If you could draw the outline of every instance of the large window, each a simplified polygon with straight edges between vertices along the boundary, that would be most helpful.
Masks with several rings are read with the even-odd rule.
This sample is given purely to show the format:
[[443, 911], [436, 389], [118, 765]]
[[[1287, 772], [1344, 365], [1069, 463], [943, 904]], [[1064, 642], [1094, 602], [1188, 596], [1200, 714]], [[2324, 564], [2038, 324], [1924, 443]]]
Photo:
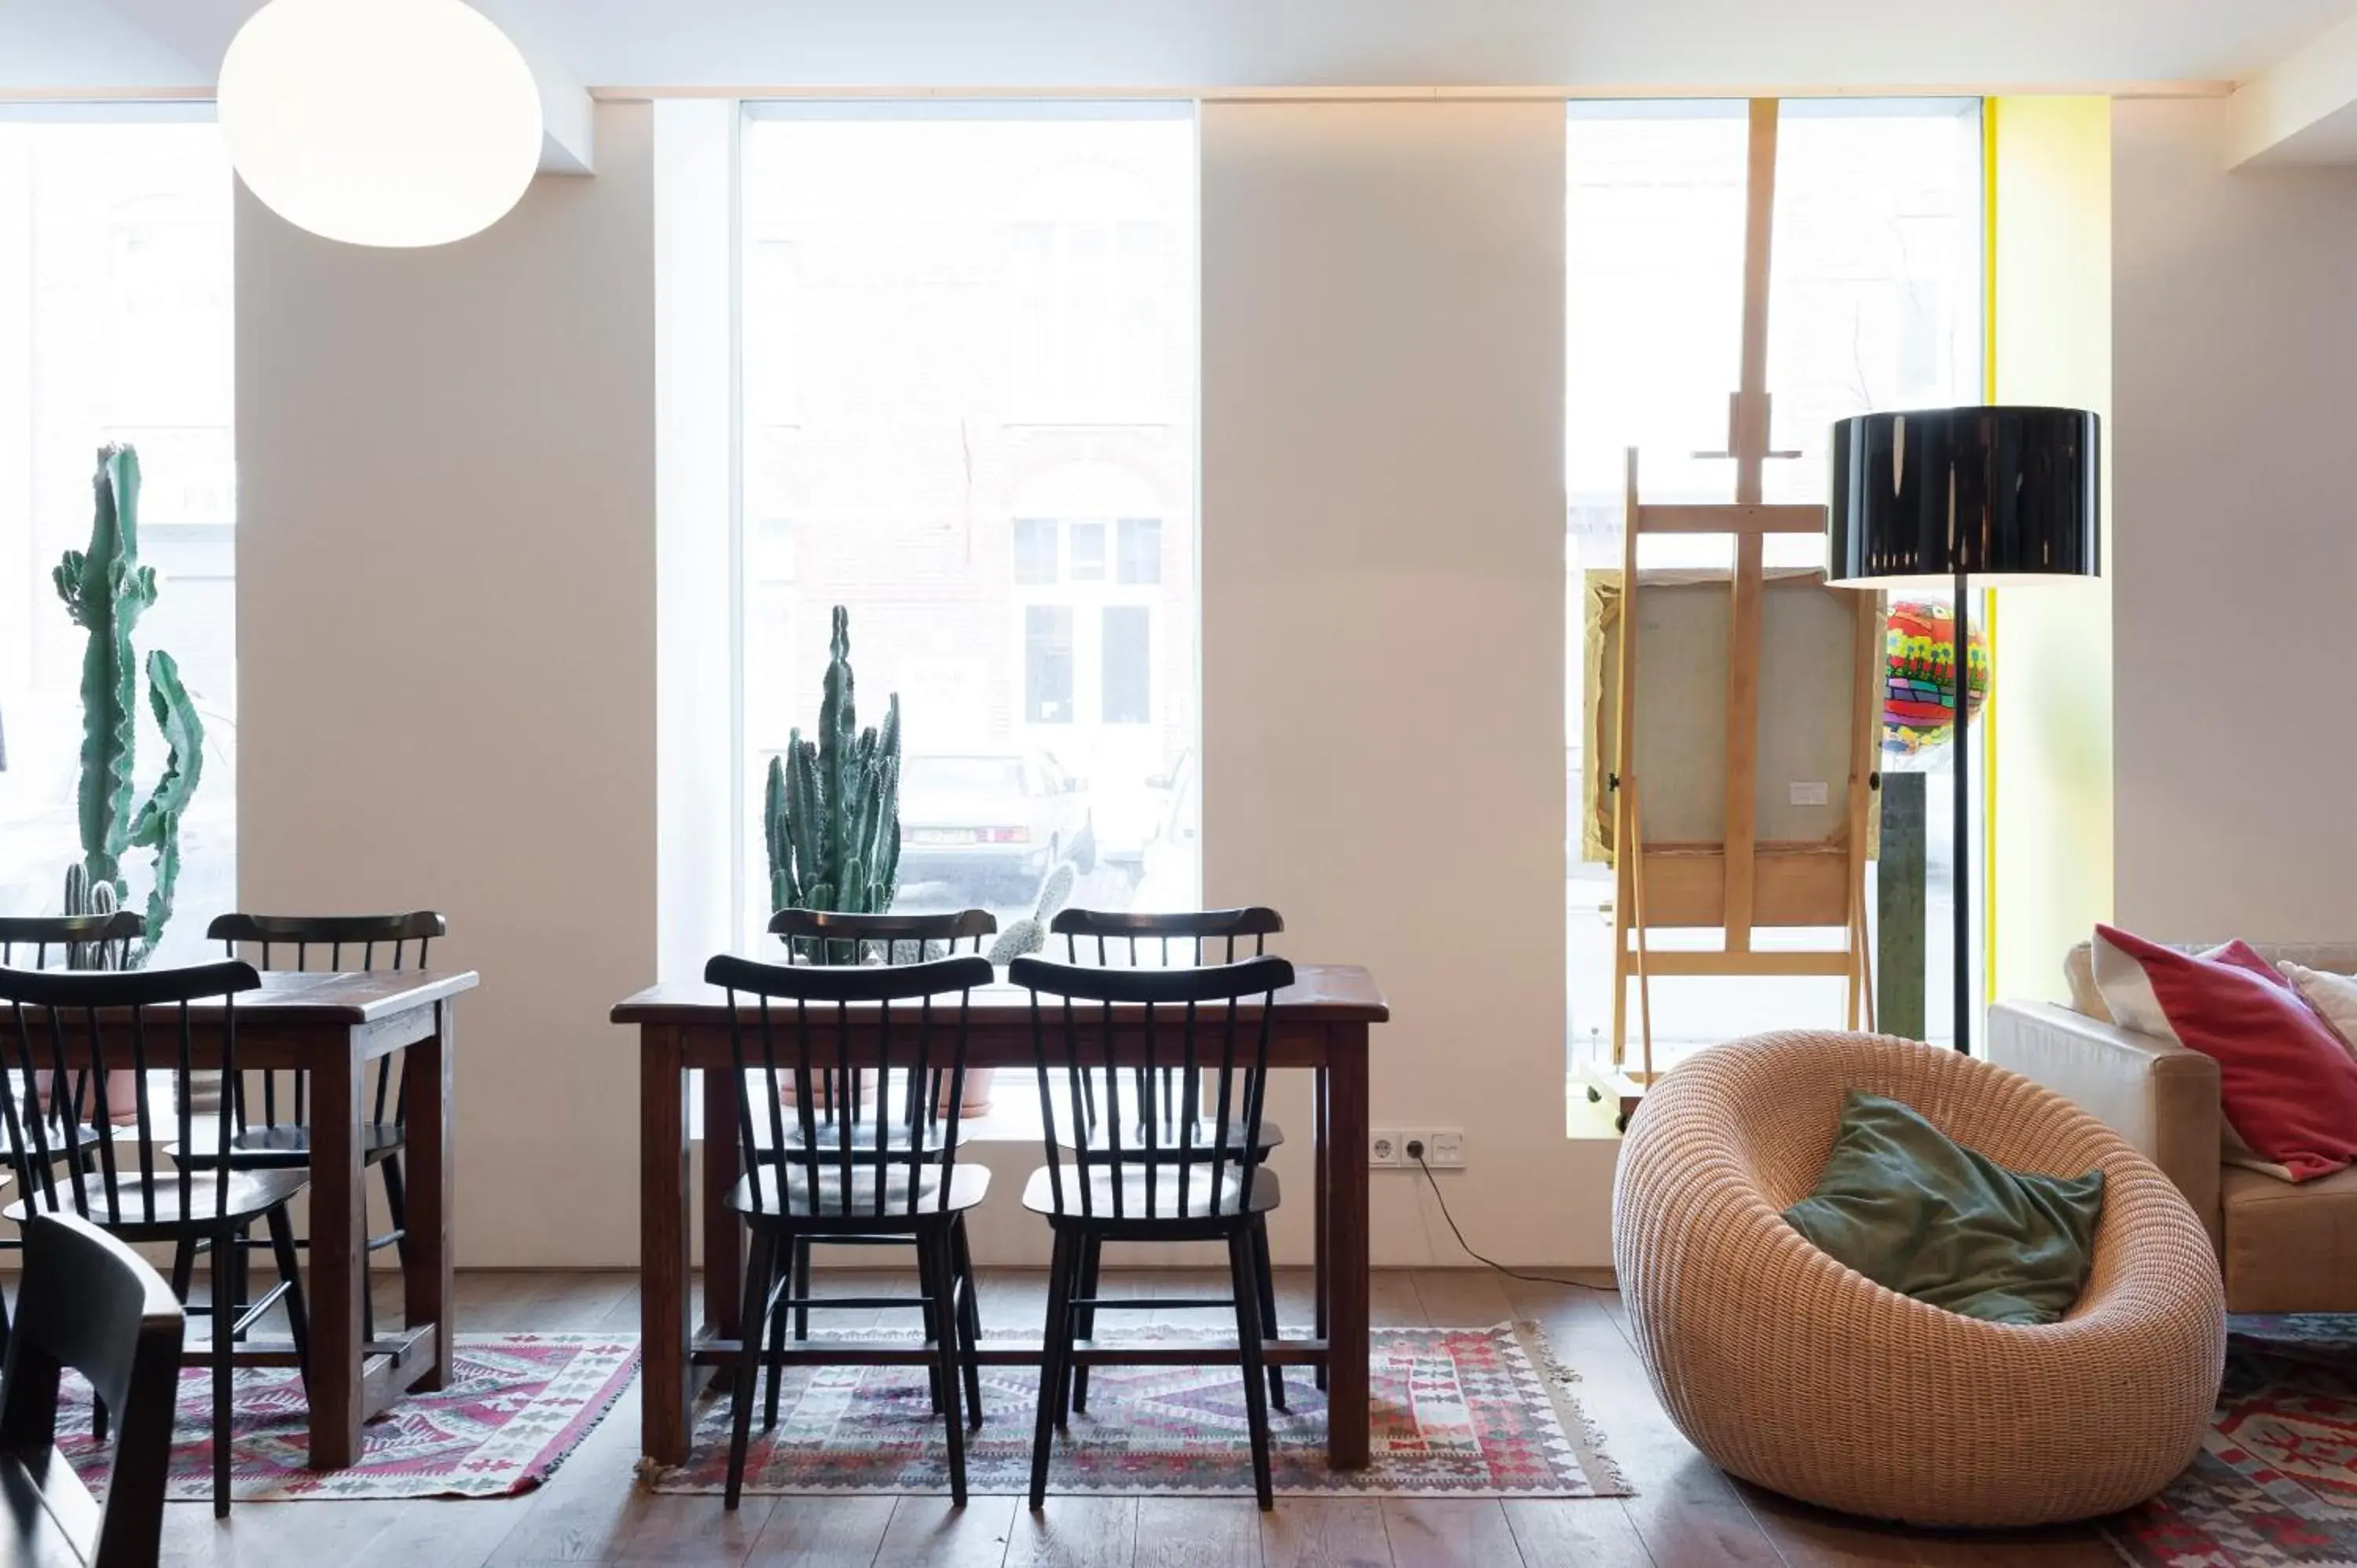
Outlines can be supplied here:
[[[81, 665], [86, 635], [70, 624], [49, 575], [61, 555], [88, 542], [96, 450], [111, 442], [134, 444], [144, 465], [141, 557], [158, 577], [157, 600], [138, 624], [136, 645], [172, 653], [207, 727], [204, 779], [182, 826], [178, 910], [161, 957], [199, 956], [205, 922], [233, 901], [235, 880], [234, 468], [232, 445], [231, 179], [215, 125], [188, 121], [102, 122], [0, 120], [0, 913], [57, 912], [65, 868], [81, 857], [75, 803], [81, 728]], [[154, 785], [165, 749], [141, 698], [136, 800]], [[134, 901], [143, 903], [150, 875], [145, 851], [124, 857]]]
[[[987, 907], [1006, 920], [1028, 908], [1049, 870], [1069, 860], [1078, 872], [1074, 901], [1100, 908], [1191, 908], [1200, 897], [1193, 758], [1199, 735], [1195, 486], [1195, 145], [1184, 110], [1055, 106], [814, 107], [755, 110], [743, 133], [743, 801], [754, 811], [769, 760], [814, 722], [833, 606], [848, 607], [861, 721], [876, 724], [897, 692], [904, 724], [902, 910]], [[748, 834], [747, 933], [766, 918], [761, 841]]]
[[[1647, 502], [1732, 500], [1733, 463], [1706, 455], [1727, 448], [1728, 397], [1738, 382], [1748, 118], [1741, 102], [1576, 103], [1569, 118], [1567, 477], [1569, 590], [1568, 776], [1573, 821], [1579, 820], [1583, 769], [1608, 765], [1583, 753], [1584, 574], [1621, 563], [1623, 449], [1639, 448]], [[1766, 499], [1798, 503], [1825, 500], [1829, 426], [1854, 413], [1980, 402], [1982, 383], [1982, 181], [1978, 101], [1786, 102], [1781, 107], [1773, 219], [1768, 377], [1773, 409]], [[1682, 979], [1652, 987], [1656, 1058], [1771, 1027], [1840, 1023], [1842, 982], [1813, 979]], [[1575, 1069], [1609, 1056], [1612, 874], [1573, 842], [1568, 858], [1570, 1047]], [[1928, 1030], [1946, 1035], [1951, 871], [1946, 811], [1933, 810], [1930, 820]], [[1733, 558], [1727, 537], [1648, 538], [1640, 568], [1725, 568]], [[1789, 535], [1769, 540], [1770, 566], [1823, 567], [1821, 539]], [[1885, 771], [1953, 769], [1953, 746], [1882, 757]], [[1835, 946], [1840, 933], [1760, 931], [1760, 945]], [[1655, 946], [1717, 945], [1715, 931], [1657, 936]]]

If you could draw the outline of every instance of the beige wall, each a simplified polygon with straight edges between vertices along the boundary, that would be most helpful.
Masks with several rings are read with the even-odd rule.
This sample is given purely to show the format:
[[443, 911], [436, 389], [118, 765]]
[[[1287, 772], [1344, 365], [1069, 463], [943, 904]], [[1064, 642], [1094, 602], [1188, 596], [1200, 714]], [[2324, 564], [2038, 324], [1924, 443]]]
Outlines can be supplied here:
[[2344, 940], [2357, 935], [2357, 817], [2350, 806], [2357, 748], [2347, 745], [2350, 587], [2357, 579], [2357, 517], [2352, 517], [2351, 468], [2357, 393], [2357, 169], [2225, 170], [2226, 105], [2221, 101], [2121, 101], [2115, 112], [2114, 281], [2118, 914], [2123, 922], [2161, 939]]
[[599, 107], [595, 179], [540, 178], [515, 213], [483, 234], [446, 249], [407, 252], [349, 248], [297, 232], [241, 194], [237, 231], [242, 902], [290, 912], [436, 906], [451, 918], [447, 959], [483, 970], [486, 984], [460, 1008], [457, 1165], [462, 1264], [626, 1263], [636, 1255], [636, 1097], [630, 1041], [604, 1019], [616, 997], [651, 978], [655, 960], [654, 355], [650, 114], [645, 104]]
[[[1204, 831], [1208, 900], [1268, 902], [1286, 911], [1289, 957], [1366, 962], [1391, 997], [1395, 1022], [1375, 1032], [1372, 1105], [1377, 1126], [1463, 1128], [1469, 1168], [1441, 1178], [1475, 1245], [1507, 1262], [1605, 1262], [1613, 1146], [1565, 1138], [1564, 494], [1563, 489], [1565, 128], [1560, 103], [1206, 104], [1202, 134]], [[1461, 1262], [1416, 1177], [1375, 1175], [1377, 1262]]]

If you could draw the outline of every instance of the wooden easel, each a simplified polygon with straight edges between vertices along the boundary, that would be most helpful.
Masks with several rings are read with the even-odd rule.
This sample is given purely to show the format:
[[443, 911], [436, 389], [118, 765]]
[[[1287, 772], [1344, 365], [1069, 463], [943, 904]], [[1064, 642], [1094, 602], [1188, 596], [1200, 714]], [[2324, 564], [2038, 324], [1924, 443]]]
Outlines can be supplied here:
[[[1749, 102], [1740, 386], [1730, 399], [1728, 451], [1737, 467], [1733, 504], [1643, 505], [1640, 497], [1638, 453], [1627, 451], [1613, 792], [1615, 897], [1611, 1082], [1623, 1127], [1657, 1074], [1652, 1051], [1649, 987], [1654, 976], [1843, 976], [1848, 1027], [1873, 1018], [1865, 883], [1878, 726], [1877, 672], [1882, 651], [1882, 607], [1878, 594], [1857, 594], [1846, 820], [1839, 836], [1824, 842], [1759, 842], [1755, 840], [1765, 538], [1770, 534], [1824, 534], [1826, 518], [1822, 505], [1764, 505], [1764, 461], [1797, 454], [1770, 452], [1770, 398], [1764, 384], [1779, 102], [1766, 98]], [[1646, 534], [1731, 534], [1737, 542], [1729, 625], [1723, 843], [1649, 843], [1643, 838], [1642, 789], [1636, 764], [1639, 540]], [[1762, 927], [1839, 928], [1846, 936], [1840, 950], [1755, 950], [1753, 932]], [[1648, 929], [1716, 926], [1724, 929], [1723, 951], [1652, 951]], [[1627, 997], [1632, 974], [1638, 989], [1642, 1066], [1632, 1071], [1627, 1062]]]

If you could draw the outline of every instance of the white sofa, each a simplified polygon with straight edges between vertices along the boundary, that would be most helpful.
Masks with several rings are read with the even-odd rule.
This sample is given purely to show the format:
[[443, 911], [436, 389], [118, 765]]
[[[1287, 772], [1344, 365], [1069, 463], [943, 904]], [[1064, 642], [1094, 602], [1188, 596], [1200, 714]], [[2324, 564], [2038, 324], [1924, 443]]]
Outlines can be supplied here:
[[[2158, 1165], [2188, 1198], [2218, 1250], [2229, 1310], [2240, 1312], [2357, 1312], [2357, 1167], [2297, 1185], [2222, 1162], [2218, 1065], [2209, 1057], [2115, 1025], [2095, 990], [2085, 943], [2067, 957], [2071, 1004], [2007, 1002], [1992, 1008], [1987, 1034], [1989, 1059], [2056, 1091], [2101, 1119]], [[2289, 961], [2318, 970], [2357, 974], [2357, 945], [2254, 945], [2269, 962]], [[2184, 944], [2190, 952], [2212, 944]]]

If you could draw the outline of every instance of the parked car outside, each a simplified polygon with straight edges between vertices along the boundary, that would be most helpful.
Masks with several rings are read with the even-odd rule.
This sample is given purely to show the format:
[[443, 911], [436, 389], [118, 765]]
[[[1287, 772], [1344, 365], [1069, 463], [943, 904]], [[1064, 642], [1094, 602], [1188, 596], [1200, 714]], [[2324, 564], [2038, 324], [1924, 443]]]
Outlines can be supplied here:
[[1085, 781], [1068, 775], [1046, 753], [909, 756], [903, 760], [899, 800], [902, 828], [899, 881], [904, 891], [920, 884], [942, 884], [951, 894], [948, 903], [992, 908], [1029, 902], [1049, 867], [1068, 857], [1082, 874], [1093, 870], [1097, 854], [1092, 810]]

